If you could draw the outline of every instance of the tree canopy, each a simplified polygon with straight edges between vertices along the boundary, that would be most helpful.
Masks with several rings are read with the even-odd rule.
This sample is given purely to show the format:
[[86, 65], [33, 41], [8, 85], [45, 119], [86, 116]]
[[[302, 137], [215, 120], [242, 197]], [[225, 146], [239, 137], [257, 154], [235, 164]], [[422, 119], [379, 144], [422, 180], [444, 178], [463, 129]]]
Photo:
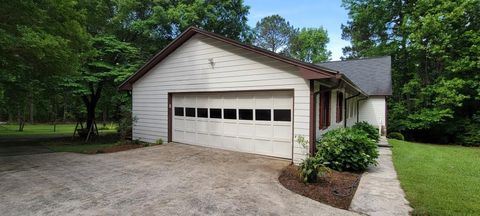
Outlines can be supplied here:
[[279, 15], [273, 15], [262, 18], [257, 24], [254, 29], [254, 44], [259, 47], [269, 50], [273, 52], [280, 52], [288, 49], [291, 39], [297, 34], [297, 30], [287, 21]]
[[[87, 125], [91, 125], [96, 116], [98, 103], [106, 116], [118, 116], [118, 112], [108, 115], [107, 111], [117, 112], [120, 104], [128, 102], [128, 95], [116, 92], [116, 87], [143, 63], [173, 40], [180, 33], [190, 26], [196, 26], [225, 36], [233, 39], [247, 42], [252, 39], [247, 20], [248, 8], [242, 0], [184, 1], [130, 0], [121, 1], [111, 0], [96, 1], [92, 0], [58, 0], [38, 1], [28, 0], [24, 1], [4, 0], [0, 9], [0, 65], [0, 98], [2, 99], [0, 113], [11, 121], [15, 118], [22, 119], [28, 116], [33, 123], [35, 113], [40, 113], [37, 119], [50, 120], [57, 119], [57, 114], [62, 113], [64, 119], [74, 119], [80, 115], [86, 118]], [[52, 98], [52, 91], [56, 92]]]
[[329, 40], [327, 32], [323, 27], [319, 28], [302, 28], [296, 36], [292, 38], [290, 43], [289, 52], [291, 56], [300, 60], [311, 63], [318, 63], [328, 61], [332, 53], [327, 49], [326, 45], [328, 44]]
[[354, 58], [385, 55], [391, 55], [393, 59], [393, 80], [394, 94], [389, 100], [389, 130], [394, 131], [402, 131], [414, 139], [435, 142], [472, 144], [480, 142], [480, 50], [478, 45], [480, 41], [480, 0], [452, 1], [443, 0], [439, 1], [420, 0], [416, 1], [388, 0], [384, 1], [374, 0], [344, 0], [342, 5], [349, 10], [350, 20], [343, 27], [343, 38], [351, 41], [352, 46], [344, 48], [344, 54], [349, 58]]

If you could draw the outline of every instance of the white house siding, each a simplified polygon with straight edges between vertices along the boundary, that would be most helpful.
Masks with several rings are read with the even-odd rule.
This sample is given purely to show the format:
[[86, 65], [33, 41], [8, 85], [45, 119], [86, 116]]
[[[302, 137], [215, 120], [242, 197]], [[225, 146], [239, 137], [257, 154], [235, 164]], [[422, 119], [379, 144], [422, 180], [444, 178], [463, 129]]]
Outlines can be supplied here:
[[[183, 92], [239, 91], [250, 90], [270, 90], [285, 89], [294, 90], [294, 119], [293, 134], [305, 136], [308, 140], [309, 130], [309, 82], [299, 76], [298, 68], [219, 41], [199, 35], [195, 35], [157, 65], [148, 73], [134, 83], [132, 93], [132, 110], [135, 121], [133, 128], [133, 138], [148, 142], [153, 142], [160, 138], [167, 141], [168, 131], [168, 124], [167, 107], [168, 93]], [[306, 150], [301, 146], [294, 142], [293, 161], [298, 162], [304, 158]], [[213, 59], [213, 65], [209, 61]]]
[[[330, 126], [327, 128], [320, 130], [319, 127], [319, 95], [316, 96], [316, 108], [315, 106], [316, 114], [316, 121], [315, 125], [316, 129], [316, 133], [317, 139], [321, 138], [322, 135], [327, 132], [331, 130], [336, 128], [343, 127], [343, 120], [337, 123], [336, 120], [336, 114], [337, 92], [343, 92], [344, 94], [344, 98], [348, 97], [349, 95], [345, 93], [343, 89], [339, 89], [337, 90], [333, 90], [331, 91], [330, 100]], [[344, 110], [341, 111], [344, 112]]]
[[357, 100], [362, 96], [358, 96], [348, 100], [346, 109], [347, 108], [348, 109], [347, 112], [347, 127], [350, 127], [354, 125], [357, 121]]
[[386, 107], [386, 101], [385, 96], [371, 96], [366, 100], [360, 101], [359, 104], [359, 121], [365, 121], [375, 126], [376, 127], [381, 128], [381, 126], [386, 126], [385, 121], [386, 123], [386, 115], [385, 111]]
[[[319, 97], [317, 94], [316, 101], [316, 135], [318, 140], [323, 134], [333, 129], [344, 127], [344, 122], [346, 118], [347, 122], [347, 127], [350, 127], [357, 122], [357, 101], [360, 96], [348, 100], [346, 104], [344, 104], [342, 112], [344, 116], [342, 121], [336, 123], [336, 114], [337, 92], [344, 92], [344, 99], [352, 96], [352, 94], [346, 93], [344, 89], [339, 89], [337, 90], [332, 90], [330, 98], [330, 125], [327, 129], [320, 130], [318, 126], [319, 124]], [[347, 112], [345, 116], [345, 109], [347, 109]]]

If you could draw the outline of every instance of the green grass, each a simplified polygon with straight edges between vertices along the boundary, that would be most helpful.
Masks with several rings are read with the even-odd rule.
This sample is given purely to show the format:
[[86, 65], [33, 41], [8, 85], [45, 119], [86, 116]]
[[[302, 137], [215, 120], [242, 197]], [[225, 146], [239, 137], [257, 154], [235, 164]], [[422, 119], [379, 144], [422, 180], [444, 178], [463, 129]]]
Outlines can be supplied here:
[[414, 209], [413, 215], [480, 215], [480, 148], [444, 145], [421, 144], [390, 139], [389, 142], [394, 146], [393, 151], [393, 159], [402, 187], [405, 191], [408, 199]]
[[[57, 124], [55, 132], [54, 131], [54, 126], [51, 124], [26, 124], [24, 127], [24, 131], [20, 132], [18, 130], [18, 124], [8, 124], [4, 125], [0, 125], [0, 137], [20, 137], [39, 136], [43, 136], [72, 135], [76, 124]], [[107, 124], [107, 128], [104, 130], [99, 130], [99, 133], [109, 133], [116, 132], [116, 125]], [[102, 126], [98, 124], [99, 128]]]

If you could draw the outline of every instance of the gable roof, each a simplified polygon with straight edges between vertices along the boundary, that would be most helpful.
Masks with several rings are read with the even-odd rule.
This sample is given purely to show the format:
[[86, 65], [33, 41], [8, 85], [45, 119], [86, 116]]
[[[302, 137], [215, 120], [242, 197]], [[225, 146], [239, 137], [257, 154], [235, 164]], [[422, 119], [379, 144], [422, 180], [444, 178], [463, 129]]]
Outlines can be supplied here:
[[222, 41], [231, 45], [251, 51], [261, 55], [266, 56], [279, 61], [296, 66], [300, 69], [300, 75], [306, 79], [315, 79], [336, 78], [338, 79], [342, 77], [339, 72], [322, 66], [304, 62], [277, 54], [277, 53], [253, 46], [244, 44], [234, 40], [221, 36], [217, 34], [194, 27], [190, 27], [182, 33], [173, 41], [162, 50], [146, 62], [142, 67], [126, 80], [117, 88], [120, 90], [132, 90], [132, 84], [148, 72], [171, 53], [174, 51], [195, 34], [200, 34], [207, 37]]
[[392, 95], [391, 63], [391, 56], [385, 56], [383, 57], [369, 58], [354, 60], [336, 61], [321, 63], [317, 65], [335, 70], [347, 76], [352, 82], [369, 95]]

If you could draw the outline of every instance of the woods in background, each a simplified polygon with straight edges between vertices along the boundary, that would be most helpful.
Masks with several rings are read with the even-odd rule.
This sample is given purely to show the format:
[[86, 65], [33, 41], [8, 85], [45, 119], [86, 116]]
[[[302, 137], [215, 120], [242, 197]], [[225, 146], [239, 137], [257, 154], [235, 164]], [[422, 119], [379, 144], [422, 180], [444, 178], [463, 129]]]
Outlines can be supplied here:
[[388, 102], [389, 111], [388, 115], [389, 119], [388, 125], [390, 131], [399, 131], [405, 133], [408, 138], [426, 142], [445, 143], [456, 143], [468, 145], [480, 145], [480, 0], [451, 1], [447, 0], [438, 0], [434, 1], [426, 0], [344, 0], [343, 5], [349, 12], [350, 21], [342, 27], [344, 39], [351, 41], [352, 46], [344, 48], [344, 55], [348, 58], [356, 58], [386, 55], [392, 55], [393, 95]]
[[247, 40], [249, 32], [247, 22], [248, 7], [240, 0], [182, 1], [131, 0], [127, 1], [103, 0], [52, 0], [40, 1], [28, 0], [23, 1], [9, 0], [2, 2], [0, 9], [0, 116], [2, 120], [15, 121], [24, 119], [31, 122], [40, 121], [53, 121], [58, 119], [74, 121], [78, 118], [84, 118], [88, 127], [100, 112], [105, 120], [118, 118], [121, 105], [130, 105], [128, 94], [116, 92], [116, 87], [136, 70], [143, 63], [173, 40], [177, 35], [190, 26], [197, 26], [209, 31], [215, 32], [236, 40]]

